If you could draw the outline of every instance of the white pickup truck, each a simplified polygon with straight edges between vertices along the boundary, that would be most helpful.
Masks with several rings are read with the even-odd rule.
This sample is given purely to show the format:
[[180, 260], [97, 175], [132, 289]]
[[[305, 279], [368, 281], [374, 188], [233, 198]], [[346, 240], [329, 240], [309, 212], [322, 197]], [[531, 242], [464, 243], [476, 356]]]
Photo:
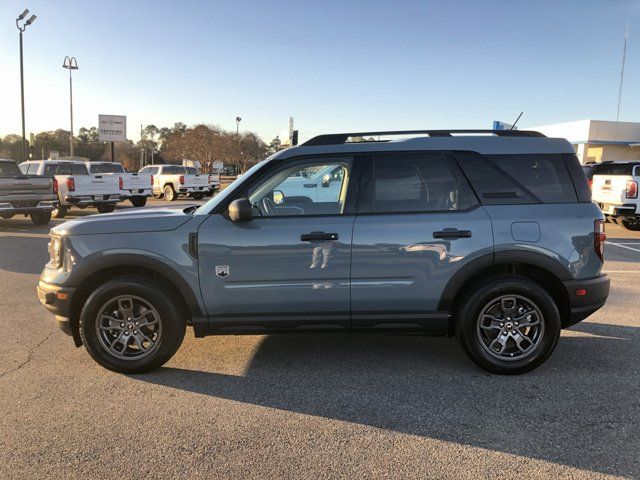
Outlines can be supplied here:
[[54, 184], [58, 192], [58, 203], [52, 213], [53, 218], [63, 218], [70, 207], [76, 206], [83, 209], [89, 206], [95, 206], [99, 213], [108, 213], [113, 211], [117, 202], [120, 201], [120, 191], [117, 177], [109, 175], [90, 175], [84, 161], [78, 160], [34, 160], [20, 164], [21, 171], [30, 175], [37, 175], [54, 178]]
[[597, 166], [592, 183], [592, 198], [600, 207], [608, 219], [614, 221], [625, 228], [631, 230], [640, 230], [640, 200], [639, 196], [640, 170], [640, 162], [607, 162]]
[[198, 174], [194, 168], [175, 165], [161, 164], [163, 165], [150, 165], [141, 169], [139, 173], [150, 174], [153, 178], [153, 194], [159, 198], [163, 195], [166, 201], [173, 201], [177, 199], [179, 195], [188, 195], [195, 199], [202, 199], [209, 190], [209, 183], [207, 174]]
[[120, 194], [121, 200], [129, 200], [134, 207], [142, 207], [146, 204], [147, 198], [152, 195], [153, 176], [149, 174], [136, 172], [126, 172], [122, 164], [115, 162], [89, 161], [91, 162], [85, 162], [90, 174], [108, 175], [112, 175], [118, 178]]

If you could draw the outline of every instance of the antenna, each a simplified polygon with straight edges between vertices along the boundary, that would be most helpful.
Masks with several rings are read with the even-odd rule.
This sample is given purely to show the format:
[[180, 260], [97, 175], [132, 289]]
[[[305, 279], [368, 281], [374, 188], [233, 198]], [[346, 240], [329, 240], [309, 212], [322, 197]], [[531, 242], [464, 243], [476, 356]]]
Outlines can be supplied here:
[[619, 122], [621, 102], [623, 82], [625, 64], [626, 60], [626, 56], [627, 42], [629, 29], [629, 25], [627, 23], [625, 26], [624, 46], [623, 50], [622, 65], [620, 77], [620, 81], [618, 99], [616, 122]]
[[517, 123], [523, 114], [523, 112], [521, 112], [516, 119], [514, 123], [511, 127], [510, 130], [514, 130]]

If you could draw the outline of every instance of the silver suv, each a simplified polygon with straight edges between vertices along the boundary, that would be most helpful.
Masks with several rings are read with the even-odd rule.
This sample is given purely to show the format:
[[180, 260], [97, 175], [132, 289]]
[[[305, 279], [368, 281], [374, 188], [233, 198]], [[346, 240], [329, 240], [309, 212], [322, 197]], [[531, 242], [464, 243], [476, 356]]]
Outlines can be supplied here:
[[609, 292], [609, 278], [603, 274], [604, 216], [592, 201], [585, 176], [571, 145], [564, 139], [547, 138], [534, 131], [411, 131], [321, 135], [298, 147], [280, 151], [251, 169], [202, 207], [145, 209], [69, 221], [51, 230], [50, 259], [41, 276], [37, 294], [45, 307], [54, 313], [60, 326], [101, 365], [117, 372], [145, 372], [165, 364], [179, 348], [188, 324], [197, 337], [222, 334], [261, 334], [300, 332], [408, 333], [455, 336], [472, 361], [488, 371], [504, 374], [523, 373], [541, 365], [555, 349], [561, 331], [602, 307]]

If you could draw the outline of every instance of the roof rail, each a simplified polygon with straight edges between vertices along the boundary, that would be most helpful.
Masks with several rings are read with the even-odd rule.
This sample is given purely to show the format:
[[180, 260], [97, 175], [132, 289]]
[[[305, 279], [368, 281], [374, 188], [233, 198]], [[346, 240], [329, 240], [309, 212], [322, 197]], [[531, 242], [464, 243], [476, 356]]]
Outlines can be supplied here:
[[431, 137], [450, 137], [454, 134], [490, 134], [503, 137], [546, 137], [542, 133], [534, 131], [518, 130], [484, 130], [467, 129], [465, 130], [416, 130], [394, 131], [377, 131], [353, 133], [327, 134], [314, 137], [303, 143], [304, 146], [313, 146], [343, 144], [351, 137], [380, 136], [378, 135], [400, 135], [425, 134]]

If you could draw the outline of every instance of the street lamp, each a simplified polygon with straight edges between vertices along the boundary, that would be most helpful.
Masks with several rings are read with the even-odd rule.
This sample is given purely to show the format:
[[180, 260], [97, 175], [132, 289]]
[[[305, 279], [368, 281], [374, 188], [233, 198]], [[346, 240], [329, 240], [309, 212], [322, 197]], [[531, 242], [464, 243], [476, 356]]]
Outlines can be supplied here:
[[62, 67], [69, 70], [70, 101], [70, 156], [74, 156], [73, 135], [73, 113], [72, 90], [72, 70], [78, 69], [77, 60], [73, 57], [65, 56]]
[[[24, 91], [23, 57], [23, 33], [27, 26], [31, 25], [36, 19], [36, 15], [32, 15], [28, 20], [24, 21], [29, 13], [29, 9], [25, 9], [22, 14], [19, 15], [16, 20], [16, 26], [19, 31], [20, 63], [21, 98], [22, 120], [22, 161], [26, 160], [26, 145], [25, 122]], [[23, 21], [22, 25], [19, 24]]]
[[235, 120], [236, 122], [236, 135], [240, 134], [239, 133], [239, 124], [242, 119], [241, 117], [237, 116]]

